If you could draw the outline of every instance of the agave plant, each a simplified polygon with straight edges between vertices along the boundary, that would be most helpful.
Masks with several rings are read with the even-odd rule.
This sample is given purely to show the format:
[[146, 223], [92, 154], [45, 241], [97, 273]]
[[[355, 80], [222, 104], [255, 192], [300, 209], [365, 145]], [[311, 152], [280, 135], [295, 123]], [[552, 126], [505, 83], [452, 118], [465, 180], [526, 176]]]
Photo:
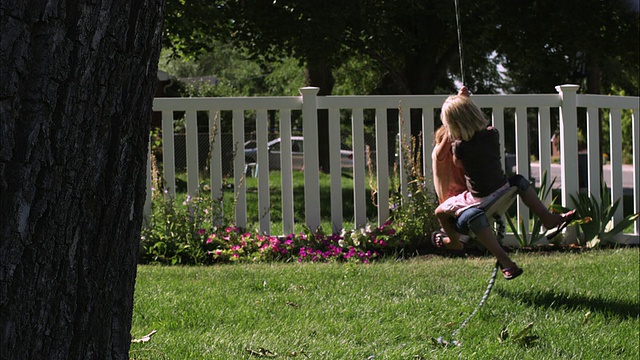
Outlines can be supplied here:
[[[580, 223], [580, 229], [584, 235], [581, 243], [591, 247], [596, 247], [604, 244], [613, 242], [615, 236], [638, 219], [640, 214], [630, 214], [615, 224], [613, 218], [620, 203], [620, 199], [616, 199], [612, 204], [610, 192], [604, 181], [601, 181], [601, 200], [599, 203], [592, 194], [579, 193], [577, 197], [570, 195], [580, 218], [590, 220]], [[560, 206], [554, 205], [554, 209], [563, 212], [567, 210]]]

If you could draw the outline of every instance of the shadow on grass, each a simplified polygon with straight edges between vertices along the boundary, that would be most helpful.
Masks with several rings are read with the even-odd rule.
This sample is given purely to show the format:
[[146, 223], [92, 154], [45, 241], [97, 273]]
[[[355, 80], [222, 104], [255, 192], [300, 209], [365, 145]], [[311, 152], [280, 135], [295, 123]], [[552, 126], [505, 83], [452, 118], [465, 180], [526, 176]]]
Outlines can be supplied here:
[[559, 308], [564, 308], [570, 310], [577, 310], [582, 309], [588, 311], [594, 311], [609, 316], [615, 316], [623, 320], [627, 320], [640, 317], [640, 307], [638, 303], [622, 301], [610, 301], [595, 297], [587, 297], [577, 294], [560, 294], [549, 291], [539, 291], [533, 290], [516, 292], [511, 290], [499, 288], [495, 290], [498, 295], [516, 300], [522, 303], [538, 307]]

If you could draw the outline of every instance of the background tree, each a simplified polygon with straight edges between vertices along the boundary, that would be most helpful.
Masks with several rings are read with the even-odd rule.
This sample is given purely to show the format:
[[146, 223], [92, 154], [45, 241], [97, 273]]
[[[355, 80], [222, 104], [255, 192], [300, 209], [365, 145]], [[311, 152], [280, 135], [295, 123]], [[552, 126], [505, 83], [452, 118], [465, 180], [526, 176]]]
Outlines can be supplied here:
[[125, 2], [104, 1], [50, 2], [3, 0], [0, 6], [0, 75], [0, 260], [0, 353], [3, 358], [96, 359], [127, 359], [131, 339], [130, 332], [138, 248], [145, 195], [146, 159], [152, 101], [155, 90], [158, 57], [161, 43], [162, 0], [144, 0]]
[[[374, 92], [385, 94], [427, 94], [437, 92], [454, 92], [454, 85], [451, 72], [459, 73], [458, 43], [456, 33], [456, 16], [454, 2], [395, 1], [361, 1], [327, 0], [311, 2], [280, 0], [272, 2], [244, 0], [238, 1], [222, 1], [203, 6], [198, 1], [188, 4], [168, 1], [168, 12], [179, 14], [167, 18], [168, 29], [173, 28], [172, 21], [186, 18], [183, 14], [191, 14], [197, 17], [191, 25], [177, 25], [175, 30], [167, 36], [168, 44], [175, 50], [189, 49], [189, 54], [196, 54], [207, 47], [205, 38], [214, 38], [235, 42], [248, 49], [254, 59], [269, 62], [282, 57], [291, 56], [297, 58], [305, 68], [305, 85], [320, 87], [320, 95], [332, 94], [335, 83], [334, 72], [351, 59], [367, 59], [372, 69], [377, 72], [380, 79]], [[486, 36], [474, 36], [466, 39], [466, 45], [476, 53], [468, 62], [469, 67], [490, 69], [488, 55], [492, 50]], [[329, 170], [327, 115], [321, 111], [319, 115], [320, 165], [325, 171]], [[485, 17], [492, 8], [470, 5], [462, 12], [463, 20]], [[483, 72], [484, 78], [473, 89], [487, 91], [493, 82], [488, 80], [488, 72]], [[474, 34], [481, 34], [481, 29], [491, 29], [490, 22], [474, 23]], [[210, 18], [213, 25], [208, 28], [198, 26], [205, 18]], [[418, 135], [421, 127], [415, 120], [412, 125], [414, 135]], [[214, 8], [220, 9], [220, 16], [209, 16]], [[468, 71], [470, 77], [478, 76], [479, 72]], [[190, 45], [184, 45], [185, 39], [189, 39]], [[192, 7], [198, 7], [200, 11], [192, 11]], [[173, 3], [178, 10], [172, 10]]]
[[[305, 70], [305, 86], [314, 86], [320, 89], [318, 95], [331, 95], [335, 82], [332, 71], [345, 59], [341, 51], [343, 34], [350, 20], [353, 8], [351, 1], [337, 0], [310, 1], [282, 0], [270, 2], [255, 0], [242, 0], [240, 1], [228, 1], [224, 8], [229, 18], [233, 18], [232, 25], [232, 37], [250, 50], [255, 57], [261, 57], [269, 60], [275, 57], [294, 56], [299, 59]], [[320, 169], [325, 172], [330, 172], [329, 150], [328, 111], [320, 110], [318, 114], [319, 160]]]
[[[315, 86], [320, 88], [319, 95], [331, 95], [334, 84], [333, 69], [342, 62], [341, 38], [350, 18], [351, 1], [325, 0], [318, 2], [302, 2], [291, 0], [268, 1], [250, 0], [222, 0], [202, 6], [200, 1], [183, 5], [179, 2], [168, 2], [168, 12], [180, 14], [195, 14], [193, 24], [186, 26], [177, 23], [183, 15], [167, 18], [168, 29], [177, 29], [172, 33], [168, 33], [167, 40], [172, 47], [181, 51], [188, 49], [190, 54], [196, 54], [207, 47], [207, 39], [217, 38], [236, 43], [249, 50], [251, 57], [266, 62], [290, 56], [296, 57], [305, 68], [305, 86]], [[318, 131], [320, 140], [320, 165], [323, 171], [330, 171], [329, 164], [327, 112], [320, 111]], [[216, 23], [209, 27], [198, 26], [202, 22]], [[195, 40], [189, 47], [183, 46], [187, 39]], [[215, 19], [208, 16], [218, 11], [221, 15]], [[198, 11], [191, 10], [198, 7]]]
[[[253, 58], [267, 63], [287, 55], [297, 59], [308, 68], [325, 68], [333, 71], [314, 78], [327, 80], [320, 89], [331, 88], [336, 69], [356, 58], [369, 69], [378, 72], [379, 79], [373, 92], [388, 94], [414, 94], [451, 93], [454, 89], [454, 79], [460, 80], [455, 1], [387, 1], [359, 0], [302, 2], [290, 0], [265, 1], [247, 0], [187, 1], [167, 0], [165, 47], [174, 49], [179, 54], [193, 55], [212, 49], [211, 37], [226, 42], [237, 41], [237, 45], [249, 49]], [[639, 49], [639, 6], [637, 0], [569, 0], [558, 3], [550, 0], [496, 0], [472, 1], [459, 0], [466, 83], [477, 93], [508, 92], [533, 93], [554, 91], [555, 86], [562, 83], [581, 83], [585, 92], [594, 93], [624, 90], [627, 95], [638, 95]], [[322, 59], [328, 66], [306, 66], [309, 59]], [[497, 63], [506, 68], [503, 78], [497, 71]]]
[[[180, 25], [168, 38], [176, 38], [177, 49], [189, 48], [199, 51], [205, 48], [204, 40], [213, 37], [248, 49], [254, 58], [265, 64], [286, 56], [298, 59], [305, 67], [308, 75], [306, 84], [321, 87], [321, 96], [336, 92], [344, 94], [353, 89], [365, 89], [364, 94], [412, 94], [453, 93], [460, 77], [455, 1], [388, 1], [358, 0], [301, 2], [290, 0], [265, 1], [249, 0], [219, 0], [213, 3], [202, 0], [181, 5], [195, 7], [207, 4], [198, 11], [183, 11], [176, 19], [193, 19], [185, 14], [199, 17], [190, 25]], [[639, 50], [638, 2], [633, 0], [571, 0], [562, 2], [523, 0], [510, 1], [498, 0], [471, 1], [459, 0], [459, 9], [463, 48], [465, 81], [474, 93], [543, 93], [553, 92], [556, 85], [566, 83], [581, 83], [583, 92], [638, 94]], [[412, 124], [412, 133], [417, 134], [421, 128], [415, 120]], [[417, 110], [412, 112], [412, 118], [419, 118]], [[390, 118], [397, 116], [391, 111]], [[219, 9], [218, 13], [207, 13]]]
[[[370, 58], [380, 72], [381, 81], [375, 92], [382, 94], [414, 94], [455, 93], [455, 80], [462, 81], [456, 17], [455, 1], [401, 1], [397, 0], [385, 1], [365, 0], [356, 2], [358, 11], [345, 36], [345, 46], [351, 51]], [[493, 8], [477, 5], [473, 2], [461, 2], [465, 5], [459, 7], [460, 23], [474, 29], [471, 36], [462, 37], [466, 54], [463, 53], [465, 77], [466, 84], [475, 92], [494, 92], [497, 78], [497, 74], [489, 56], [493, 49], [489, 41], [492, 28], [491, 21], [482, 21], [492, 14]], [[411, 109], [410, 114], [411, 134], [418, 139], [422, 130], [421, 109]], [[388, 122], [388, 133], [393, 134], [398, 131], [396, 122]], [[397, 110], [388, 110], [387, 119], [394, 119], [398, 117]], [[389, 148], [396, 148], [395, 137], [389, 137]], [[390, 153], [389, 163], [395, 162], [394, 153]]]
[[[509, 93], [551, 93], [558, 84], [572, 83], [581, 85], [580, 93], [639, 95], [638, 78], [640, 70], [640, 29], [638, 2], [633, 0], [589, 1], [570, 0], [559, 2], [548, 0], [498, 1], [499, 12], [510, 16], [501, 16], [496, 22], [498, 29], [496, 40], [496, 49], [506, 69], [503, 88]], [[601, 154], [609, 152], [608, 123], [600, 120], [600, 138]], [[626, 114], [623, 119], [623, 133], [631, 135], [631, 118]], [[624, 159], [630, 160], [631, 148], [630, 143], [623, 147]], [[581, 134], [586, 135], [586, 120], [578, 122]], [[585, 119], [586, 109], [579, 109], [580, 118]], [[533, 143], [538, 142], [535, 136], [529, 140]], [[554, 121], [552, 131], [557, 126]], [[535, 131], [530, 131], [530, 135], [535, 135]], [[535, 126], [535, 120], [529, 124]]]
[[[350, 24], [345, 43], [350, 50], [365, 54], [375, 61], [383, 72], [384, 82], [378, 91], [383, 94], [419, 94], [450, 93], [455, 91], [453, 78], [461, 79], [455, 5], [455, 1], [403, 1], [395, 0], [382, 2], [365, 0], [357, 2], [359, 11], [357, 16]], [[495, 79], [495, 74], [487, 73], [479, 73], [470, 69], [480, 68], [485, 69], [490, 60], [489, 55], [493, 50], [490, 37], [493, 26], [487, 19], [492, 15], [492, 8], [464, 1], [459, 5], [461, 28], [469, 30], [463, 33], [464, 55], [466, 82], [476, 90], [475, 84], [491, 84], [488, 79]], [[489, 85], [481, 89], [487, 92], [493, 90]]]
[[519, 0], [515, 1], [499, 1], [500, 12], [508, 16], [502, 16], [497, 23], [499, 30], [496, 42], [498, 53], [503, 56], [509, 91], [517, 93], [544, 93], [553, 92], [556, 85], [564, 83], [582, 84], [582, 92], [596, 94], [613, 94], [616, 88], [624, 90], [628, 95], [638, 95], [638, 75], [640, 71], [639, 20], [637, 0], [635, 6], [628, 0], [597, 1], [569, 0], [560, 2], [548, 0]]

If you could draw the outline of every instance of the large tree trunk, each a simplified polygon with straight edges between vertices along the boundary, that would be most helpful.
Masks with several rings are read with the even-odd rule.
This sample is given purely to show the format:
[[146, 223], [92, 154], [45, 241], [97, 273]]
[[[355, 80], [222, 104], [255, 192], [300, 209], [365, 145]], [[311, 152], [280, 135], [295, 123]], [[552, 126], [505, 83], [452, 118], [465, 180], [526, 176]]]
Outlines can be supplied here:
[[146, 159], [152, 102], [155, 88], [162, 24], [163, 0], [139, 0], [127, 2], [78, 0], [65, 2], [4, 0], [0, 6], [0, 167], [0, 356], [4, 359], [128, 359], [137, 253], [145, 193]]

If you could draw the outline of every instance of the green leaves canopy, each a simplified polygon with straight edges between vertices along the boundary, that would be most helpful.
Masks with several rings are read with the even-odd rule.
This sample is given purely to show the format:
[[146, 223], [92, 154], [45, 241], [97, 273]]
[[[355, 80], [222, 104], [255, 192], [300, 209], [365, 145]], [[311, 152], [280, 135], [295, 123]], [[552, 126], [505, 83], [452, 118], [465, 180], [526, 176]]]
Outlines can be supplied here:
[[[255, 0], [166, 0], [165, 47], [171, 48], [178, 54], [193, 56], [212, 50], [214, 38], [247, 49], [253, 58], [267, 63], [291, 55], [313, 73], [328, 74], [352, 58], [358, 58], [368, 70], [373, 69], [379, 74], [375, 92], [424, 94], [442, 92], [451, 93], [454, 89], [453, 78], [460, 75], [454, 1], [346, 0], [301, 1], [287, 0], [263, 1]], [[607, 93], [624, 90], [627, 95], [638, 95], [639, 52], [638, 47], [638, 4], [628, 0], [570, 0], [559, 2], [548, 0], [500, 0], [468, 1], [460, 0], [459, 4], [464, 64], [467, 83], [474, 92], [494, 92], [501, 88], [508, 92], [552, 92], [555, 85], [566, 83], [580, 83], [585, 91]], [[497, 62], [506, 68], [502, 77], [498, 72]], [[322, 79], [325, 86], [333, 87], [332, 79]]]

